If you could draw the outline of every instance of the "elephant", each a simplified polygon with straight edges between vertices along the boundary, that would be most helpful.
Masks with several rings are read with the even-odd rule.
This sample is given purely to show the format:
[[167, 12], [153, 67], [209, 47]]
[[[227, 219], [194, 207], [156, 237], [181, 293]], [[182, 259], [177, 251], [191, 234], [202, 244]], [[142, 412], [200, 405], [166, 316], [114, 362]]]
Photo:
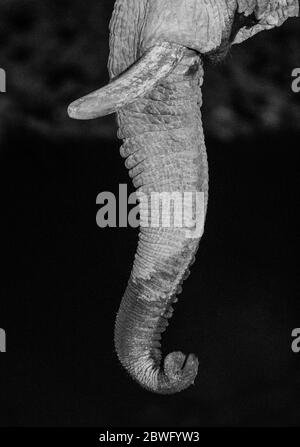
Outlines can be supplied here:
[[[110, 24], [110, 52], [108, 67], [111, 80], [109, 84], [71, 103], [68, 108], [69, 118], [85, 120], [97, 118], [113, 113], [117, 113], [118, 136], [123, 142], [120, 151], [136, 191], [150, 197], [151, 193], [200, 192], [203, 196], [204, 219], [207, 211], [208, 191], [208, 167], [201, 116], [202, 95], [201, 90], [204, 75], [203, 62], [206, 56], [213, 61], [224, 57], [231, 46], [243, 42], [257, 33], [281, 25], [290, 17], [299, 16], [299, 0], [116, 0]], [[114, 340], [117, 356], [129, 375], [148, 391], [163, 394], [170, 394], [182, 391], [194, 383], [198, 369], [198, 358], [193, 354], [186, 355], [179, 351], [172, 352], [162, 359], [161, 346], [161, 335], [166, 329], [183, 282], [188, 276], [204, 230], [196, 231], [198, 217], [193, 220], [194, 206], [191, 202], [186, 211], [193, 225], [164, 227], [160, 219], [157, 226], [140, 226], [138, 245], [130, 277], [116, 317]], [[144, 209], [140, 202], [141, 216]]]

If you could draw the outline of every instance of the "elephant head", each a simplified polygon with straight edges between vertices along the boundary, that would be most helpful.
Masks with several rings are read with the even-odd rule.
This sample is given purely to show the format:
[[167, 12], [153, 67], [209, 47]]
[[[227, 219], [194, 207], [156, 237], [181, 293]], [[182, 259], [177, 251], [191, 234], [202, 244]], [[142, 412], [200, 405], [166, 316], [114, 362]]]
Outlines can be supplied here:
[[[289, 17], [299, 15], [299, 0], [116, 0], [110, 27], [110, 48], [109, 69], [111, 80], [110, 84], [72, 103], [68, 110], [69, 116], [76, 119], [92, 119], [116, 112], [119, 129], [118, 135], [123, 141], [121, 153], [134, 185], [141, 192], [148, 196], [152, 193], [201, 192], [204, 198], [204, 216], [206, 212], [208, 192], [208, 171], [200, 108], [202, 102], [201, 87], [203, 80], [203, 57], [218, 55], [218, 51], [245, 40], [262, 30], [280, 25]], [[197, 220], [193, 220], [194, 208], [192, 203], [184, 209], [194, 226], [163, 226], [160, 218], [161, 208], [149, 211], [156, 214], [158, 225], [141, 226], [137, 250], [130, 278], [116, 318], [115, 331], [115, 348], [120, 361], [133, 378], [146, 389], [159, 393], [173, 393], [183, 390], [193, 383], [197, 374], [198, 360], [193, 353], [187, 356], [178, 351], [168, 354], [162, 362], [160, 336], [167, 326], [184, 279], [188, 276], [202, 233], [197, 231]], [[140, 203], [141, 215], [146, 211]]]

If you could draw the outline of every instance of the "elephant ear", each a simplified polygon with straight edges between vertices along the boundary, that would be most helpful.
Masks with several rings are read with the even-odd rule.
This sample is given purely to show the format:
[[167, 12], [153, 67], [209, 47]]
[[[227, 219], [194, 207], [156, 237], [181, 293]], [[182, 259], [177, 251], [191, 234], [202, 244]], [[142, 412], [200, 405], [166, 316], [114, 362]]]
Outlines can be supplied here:
[[258, 22], [253, 27], [242, 27], [237, 34], [233, 42], [234, 44], [238, 44], [262, 31], [271, 29], [280, 26], [289, 18], [299, 16], [299, 0], [238, 0], [238, 12], [248, 16], [254, 14]]

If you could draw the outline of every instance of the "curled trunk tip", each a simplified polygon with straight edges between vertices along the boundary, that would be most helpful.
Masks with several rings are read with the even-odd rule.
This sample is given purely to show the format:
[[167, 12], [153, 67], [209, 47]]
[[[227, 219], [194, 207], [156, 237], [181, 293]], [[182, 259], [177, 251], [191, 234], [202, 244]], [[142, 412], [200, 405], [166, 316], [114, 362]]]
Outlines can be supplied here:
[[136, 358], [132, 364], [117, 350], [118, 357], [125, 368], [136, 382], [149, 391], [160, 394], [173, 394], [186, 389], [193, 384], [197, 375], [199, 362], [196, 356], [193, 354], [186, 355], [180, 351], [176, 351], [169, 354], [164, 358], [163, 366], [158, 365], [156, 361], [148, 354], [139, 356], [139, 359]]
[[162, 361], [161, 346], [161, 336], [168, 325], [168, 319], [172, 317], [173, 309], [171, 304], [178, 300], [175, 294], [171, 301], [167, 304], [160, 301], [156, 302], [146, 301], [133, 295], [131, 289], [132, 285], [130, 280], [129, 284], [124, 296], [116, 319], [115, 330], [115, 346], [118, 357], [121, 363], [135, 381], [147, 390], [161, 394], [171, 394], [182, 391], [194, 383], [198, 369], [198, 358], [193, 354], [186, 355], [180, 351], [176, 351], [168, 354]]

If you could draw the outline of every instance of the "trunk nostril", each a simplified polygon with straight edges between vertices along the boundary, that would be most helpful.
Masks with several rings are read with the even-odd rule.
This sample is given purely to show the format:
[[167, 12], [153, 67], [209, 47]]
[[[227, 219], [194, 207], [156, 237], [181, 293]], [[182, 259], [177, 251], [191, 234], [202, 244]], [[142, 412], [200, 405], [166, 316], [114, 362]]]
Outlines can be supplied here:
[[185, 358], [182, 365], [181, 369], [184, 370], [187, 363], [187, 362], [189, 355], [185, 355]]

